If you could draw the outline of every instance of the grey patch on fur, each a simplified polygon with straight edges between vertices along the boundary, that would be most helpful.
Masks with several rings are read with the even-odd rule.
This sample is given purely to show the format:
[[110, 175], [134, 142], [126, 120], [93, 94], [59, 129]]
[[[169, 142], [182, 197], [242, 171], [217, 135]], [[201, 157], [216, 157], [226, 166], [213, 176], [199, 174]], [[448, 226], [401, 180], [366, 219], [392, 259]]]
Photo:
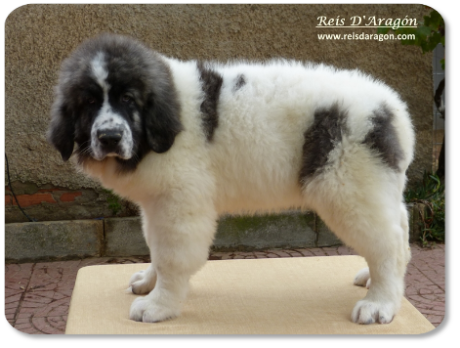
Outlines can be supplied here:
[[202, 124], [205, 135], [208, 141], [212, 141], [215, 130], [218, 126], [218, 117], [217, 108], [221, 89], [223, 81], [223, 77], [219, 74], [210, 68], [205, 66], [201, 61], [197, 63], [197, 67], [200, 74], [200, 78], [202, 89], [204, 93], [204, 99], [200, 106], [200, 110], [202, 114]]
[[404, 157], [404, 156], [395, 128], [392, 123], [393, 118], [394, 116], [385, 104], [383, 104], [377, 109], [373, 111], [374, 115], [371, 119], [373, 124], [373, 127], [366, 136], [363, 143], [367, 145], [371, 150], [376, 152], [384, 162], [391, 168], [400, 172], [399, 163]]
[[233, 90], [235, 92], [242, 88], [246, 83], [245, 76], [243, 74], [239, 74], [236, 79], [236, 81]]
[[300, 183], [305, 184], [308, 180], [321, 173], [327, 165], [329, 154], [342, 139], [344, 134], [348, 134], [348, 129], [346, 123], [347, 111], [339, 109], [338, 103], [334, 103], [331, 107], [316, 110], [313, 123], [311, 127], [304, 132], [304, 140], [302, 161], [302, 165], [300, 173]]

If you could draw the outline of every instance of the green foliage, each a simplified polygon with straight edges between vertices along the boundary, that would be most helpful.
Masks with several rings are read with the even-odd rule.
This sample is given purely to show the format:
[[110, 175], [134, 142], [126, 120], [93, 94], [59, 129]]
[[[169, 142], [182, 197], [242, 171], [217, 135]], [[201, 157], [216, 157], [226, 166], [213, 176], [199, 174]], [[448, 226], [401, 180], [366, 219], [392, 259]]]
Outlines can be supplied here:
[[112, 214], [115, 215], [121, 211], [122, 207], [122, 202], [121, 204], [122, 199], [110, 190], [103, 189], [103, 193], [104, 192], [108, 195], [107, 200], [109, 208], [112, 210]]
[[[386, 34], [389, 30], [393, 30], [395, 34], [415, 34], [415, 40], [409, 39], [401, 40], [402, 45], [415, 45], [421, 47], [423, 53], [430, 52], [434, 50], [436, 46], [440, 43], [445, 47], [445, 27], [443, 19], [437, 11], [432, 10], [428, 16], [424, 16], [423, 24], [419, 24], [417, 28], [398, 28], [394, 30], [390, 28], [384, 27], [378, 28], [377, 31], [380, 34]], [[441, 61], [442, 68], [444, 69], [444, 58]]]
[[421, 240], [424, 247], [434, 242], [444, 242], [445, 238], [445, 188], [444, 184], [437, 175], [425, 172], [422, 180], [415, 188], [407, 190], [405, 194], [405, 199], [407, 203], [423, 203], [427, 208], [426, 210], [420, 212], [422, 223], [422, 233]]

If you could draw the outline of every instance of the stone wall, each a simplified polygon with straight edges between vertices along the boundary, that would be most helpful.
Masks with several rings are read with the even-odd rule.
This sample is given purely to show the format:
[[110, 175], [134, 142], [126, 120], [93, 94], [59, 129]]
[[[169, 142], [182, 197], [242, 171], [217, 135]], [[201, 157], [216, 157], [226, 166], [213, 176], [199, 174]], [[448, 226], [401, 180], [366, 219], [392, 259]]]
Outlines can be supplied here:
[[[5, 21], [6, 81], [5, 146], [14, 188], [34, 187], [32, 191], [20, 193], [22, 199], [29, 204], [25, 209], [36, 209], [39, 219], [63, 219], [102, 216], [111, 216], [107, 200], [97, 184], [82, 174], [74, 171], [71, 163], [63, 163], [59, 154], [48, 145], [45, 138], [53, 92], [60, 63], [82, 41], [101, 32], [112, 32], [130, 35], [145, 42], [149, 46], [167, 55], [183, 59], [199, 58], [225, 61], [231, 59], [263, 59], [279, 57], [322, 62], [344, 68], [358, 68], [384, 81], [397, 90], [408, 104], [417, 132], [417, 146], [415, 160], [409, 171], [410, 181], [420, 177], [425, 169], [431, 170], [432, 128], [432, 66], [430, 53], [423, 55], [418, 47], [403, 46], [397, 41], [353, 40], [318, 40], [318, 33], [344, 33], [344, 29], [316, 29], [318, 16], [349, 18], [354, 15], [394, 18], [414, 17], [420, 19], [429, 11], [424, 5], [27, 5], [14, 10]], [[6, 192], [6, 222], [25, 221], [14, 205], [10, 193]], [[375, 33], [377, 29], [363, 29], [358, 32]]]

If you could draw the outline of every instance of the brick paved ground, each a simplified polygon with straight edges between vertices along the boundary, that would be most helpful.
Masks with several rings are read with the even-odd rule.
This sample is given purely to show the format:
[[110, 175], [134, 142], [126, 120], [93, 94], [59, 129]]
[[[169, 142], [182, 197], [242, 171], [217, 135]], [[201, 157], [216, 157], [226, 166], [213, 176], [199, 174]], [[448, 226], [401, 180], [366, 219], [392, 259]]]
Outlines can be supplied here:
[[[5, 309], [8, 322], [17, 329], [24, 332], [34, 334], [60, 334], [64, 333], [71, 294], [78, 269], [85, 266], [112, 263], [123, 263], [148, 262], [147, 258], [134, 257], [130, 258], [112, 258], [106, 257], [73, 261], [38, 263], [13, 264], [6, 265], [5, 286]], [[444, 317], [445, 309], [445, 245], [438, 245], [431, 249], [423, 249], [417, 245], [412, 245], [412, 259], [409, 265], [406, 280], [406, 296], [411, 303], [437, 327]], [[210, 260], [232, 259], [321, 256], [354, 254], [353, 250], [344, 246], [336, 247], [287, 250], [274, 249], [261, 252], [213, 252], [210, 256]]]

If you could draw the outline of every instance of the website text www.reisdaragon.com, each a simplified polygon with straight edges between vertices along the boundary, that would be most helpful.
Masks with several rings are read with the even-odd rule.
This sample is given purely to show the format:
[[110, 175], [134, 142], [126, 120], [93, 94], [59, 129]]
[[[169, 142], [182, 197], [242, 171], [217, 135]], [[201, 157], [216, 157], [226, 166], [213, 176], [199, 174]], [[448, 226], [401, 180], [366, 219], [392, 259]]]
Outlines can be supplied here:
[[362, 33], [358, 34], [353, 32], [354, 33], [340, 34], [317, 34], [319, 40], [373, 40], [377, 41], [396, 40], [415, 40], [415, 34], [379, 34], [373, 33], [375, 34]]

